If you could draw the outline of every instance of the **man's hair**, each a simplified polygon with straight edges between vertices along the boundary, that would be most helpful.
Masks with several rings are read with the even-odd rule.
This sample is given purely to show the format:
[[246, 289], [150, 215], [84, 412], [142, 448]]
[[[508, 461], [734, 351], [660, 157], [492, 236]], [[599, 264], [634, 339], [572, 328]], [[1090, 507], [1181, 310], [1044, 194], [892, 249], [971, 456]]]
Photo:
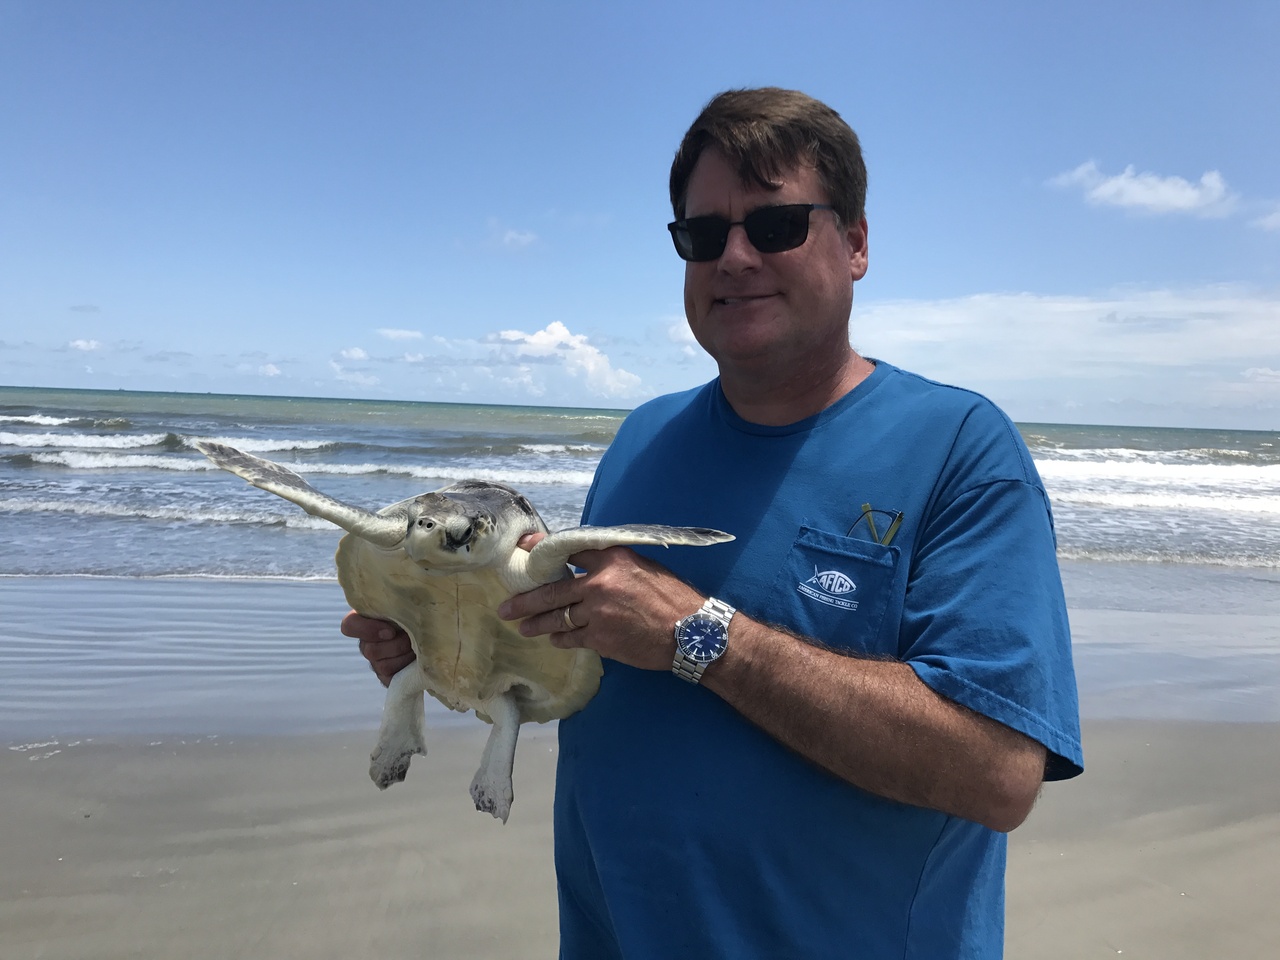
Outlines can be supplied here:
[[856, 223], [864, 214], [867, 180], [866, 168], [857, 136], [838, 113], [825, 104], [801, 92], [772, 87], [726, 91], [715, 96], [703, 109], [683, 138], [671, 166], [670, 196], [676, 219], [684, 217], [688, 183], [698, 159], [708, 147], [720, 151], [745, 184], [754, 184], [766, 189], [776, 188], [778, 176], [804, 162], [814, 167], [837, 215], [845, 223]]

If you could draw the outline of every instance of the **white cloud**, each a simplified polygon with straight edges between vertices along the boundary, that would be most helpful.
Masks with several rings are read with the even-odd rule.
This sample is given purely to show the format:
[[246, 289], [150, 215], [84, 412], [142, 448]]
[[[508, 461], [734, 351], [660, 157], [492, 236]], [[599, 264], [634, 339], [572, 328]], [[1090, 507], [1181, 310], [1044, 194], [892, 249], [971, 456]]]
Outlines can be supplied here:
[[403, 360], [408, 363], [422, 363], [427, 359], [426, 355], [422, 353], [412, 353], [406, 352], [403, 356]]
[[378, 328], [377, 333], [384, 338], [395, 341], [414, 340], [423, 338], [422, 331], [404, 329], [386, 328]]
[[1250, 221], [1250, 225], [1269, 231], [1280, 231], [1280, 205], [1276, 205], [1274, 209], [1268, 214], [1262, 216]]
[[101, 347], [101, 342], [91, 339], [76, 339], [68, 342], [68, 347], [72, 349], [88, 352], [99, 350]]
[[1101, 297], [1061, 297], [1027, 294], [987, 294], [949, 300], [865, 302], [854, 310], [852, 339], [860, 351], [940, 381], [972, 387], [1002, 404], [1015, 419], [1079, 422], [1139, 422], [1134, 410], [1171, 426], [1251, 424], [1265, 429], [1280, 425], [1280, 378], [1272, 379], [1267, 371], [1280, 370], [1280, 297], [1221, 287], [1184, 290], [1124, 291]]
[[1245, 380], [1266, 382], [1271, 383], [1280, 383], [1280, 370], [1264, 367], [1260, 368], [1255, 367], [1246, 369], [1242, 372], [1242, 376]]
[[282, 375], [279, 367], [272, 363], [267, 363], [258, 367], [258, 373], [263, 376], [268, 377], [273, 377]]
[[1153, 214], [1186, 213], [1204, 217], [1228, 216], [1235, 208], [1239, 198], [1229, 190], [1221, 174], [1215, 170], [1207, 171], [1196, 184], [1177, 176], [1162, 176], [1148, 172], [1137, 173], [1132, 165], [1127, 166], [1121, 174], [1105, 176], [1095, 162], [1090, 160], [1072, 170], [1052, 178], [1048, 183], [1057, 187], [1081, 187], [1086, 201], [1095, 206], [1113, 206]]
[[490, 242], [510, 250], [523, 250], [540, 241], [538, 235], [532, 231], [519, 229], [505, 225], [496, 218], [490, 217], [487, 222], [490, 238]]
[[500, 331], [495, 338], [502, 352], [521, 358], [533, 358], [550, 361], [560, 366], [571, 375], [583, 377], [588, 388], [598, 396], [619, 398], [638, 395], [641, 385], [641, 378], [627, 371], [613, 367], [607, 355], [589, 343], [586, 335], [572, 334], [562, 322], [554, 321], [541, 330], [531, 333], [515, 330]]
[[501, 242], [505, 246], [510, 248], [521, 249], [527, 247], [536, 242], [538, 238], [536, 234], [530, 231], [523, 231], [512, 229], [508, 229], [503, 233]]
[[702, 351], [686, 320], [682, 318], [671, 322], [666, 326], [666, 333], [668, 340], [679, 345], [683, 356], [688, 358], [700, 355]]
[[669, 340], [679, 344], [696, 344], [697, 342], [686, 320], [682, 318], [670, 321], [666, 327], [666, 333]]
[[380, 382], [377, 376], [356, 371], [348, 371], [335, 361], [330, 360], [329, 365], [336, 379], [342, 382], [362, 386], [375, 386]]
[[341, 350], [339, 355], [344, 359], [349, 360], [360, 361], [369, 359], [366, 351], [359, 347], [351, 347]]

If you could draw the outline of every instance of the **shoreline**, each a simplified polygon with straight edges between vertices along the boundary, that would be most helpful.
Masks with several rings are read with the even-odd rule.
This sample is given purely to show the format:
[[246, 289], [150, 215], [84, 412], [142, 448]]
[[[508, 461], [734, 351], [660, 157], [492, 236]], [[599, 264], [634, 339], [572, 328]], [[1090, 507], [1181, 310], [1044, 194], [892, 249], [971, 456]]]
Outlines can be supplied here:
[[[0, 721], [0, 745], [95, 737], [183, 737], [331, 733], [377, 728], [384, 695], [350, 639], [339, 634], [338, 623], [347, 608], [336, 580], [198, 578], [0, 577]], [[1063, 564], [1083, 716], [1094, 719], [1131, 718], [1280, 722], [1280, 574], [1264, 569], [1210, 570], [1073, 562]], [[465, 725], [469, 720], [428, 698], [428, 726]]]

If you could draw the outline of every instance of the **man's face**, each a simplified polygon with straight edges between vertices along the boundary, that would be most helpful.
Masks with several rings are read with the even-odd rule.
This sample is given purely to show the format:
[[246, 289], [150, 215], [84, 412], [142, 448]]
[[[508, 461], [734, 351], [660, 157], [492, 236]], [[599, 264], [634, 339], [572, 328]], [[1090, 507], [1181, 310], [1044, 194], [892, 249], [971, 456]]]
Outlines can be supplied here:
[[[867, 268], [867, 220], [841, 227], [833, 211], [817, 210], [811, 212], [808, 239], [799, 248], [763, 255], [752, 246], [741, 226], [731, 228], [724, 253], [715, 261], [686, 263], [684, 295], [687, 320], [696, 339], [719, 364], [723, 373], [765, 373], [770, 370], [796, 371], [808, 365], [829, 366], [833, 357], [847, 357], [853, 281], [861, 279]], [[806, 164], [783, 173], [775, 190], [743, 183], [718, 150], [709, 149], [701, 155], [688, 182], [685, 217], [719, 215], [736, 222], [759, 207], [796, 203], [829, 203], [815, 170]]]

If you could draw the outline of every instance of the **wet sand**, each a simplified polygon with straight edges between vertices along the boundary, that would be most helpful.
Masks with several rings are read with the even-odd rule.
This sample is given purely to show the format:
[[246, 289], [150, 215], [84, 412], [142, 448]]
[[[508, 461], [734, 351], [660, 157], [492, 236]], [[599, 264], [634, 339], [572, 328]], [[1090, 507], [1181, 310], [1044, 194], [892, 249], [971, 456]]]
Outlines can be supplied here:
[[[64, 744], [61, 753], [7, 750], [0, 757], [0, 864], [0, 953], [6, 960], [144, 958], [554, 957], [557, 944], [550, 816], [555, 753], [554, 732], [543, 727], [524, 736], [517, 761], [515, 806], [507, 826], [473, 810], [466, 791], [483, 743], [483, 731], [455, 729], [434, 737], [431, 755], [416, 759], [407, 782], [381, 794], [365, 777], [368, 734], [257, 740]], [[1273, 909], [1280, 861], [1280, 724], [1111, 721], [1087, 724], [1088, 776], [1048, 787], [1029, 821], [1012, 835], [1008, 884], [1008, 957], [1072, 959], [1096, 956], [1181, 958], [1274, 956], [1280, 941], [1280, 915]]]
[[[474, 810], [466, 792], [488, 728], [432, 713], [431, 756], [416, 759], [407, 782], [380, 794], [366, 776], [377, 717], [377, 687], [332, 625], [333, 586], [234, 584], [32, 580], [0, 583], [0, 689], [9, 700], [0, 709], [22, 736], [0, 728], [0, 959], [147, 958], [552, 957], [557, 943], [550, 821], [556, 745], [553, 727], [525, 728], [516, 761], [516, 803], [506, 826]], [[1011, 836], [1006, 953], [1011, 958], [1274, 956], [1280, 953], [1280, 925], [1273, 901], [1280, 882], [1280, 693], [1275, 681], [1280, 621], [1270, 608], [1226, 613], [1073, 607], [1085, 715], [1086, 774], [1047, 788], [1031, 819]], [[331, 708], [343, 721], [312, 733], [278, 730], [279, 713], [296, 708], [315, 718]], [[282, 705], [258, 681], [290, 677], [301, 656], [317, 686], [290, 690]], [[298, 639], [298, 619], [308, 617], [315, 639]], [[232, 621], [234, 646], [216, 647]], [[173, 644], [205, 644], [178, 657]], [[83, 665], [75, 659], [87, 643], [95, 652]]]

